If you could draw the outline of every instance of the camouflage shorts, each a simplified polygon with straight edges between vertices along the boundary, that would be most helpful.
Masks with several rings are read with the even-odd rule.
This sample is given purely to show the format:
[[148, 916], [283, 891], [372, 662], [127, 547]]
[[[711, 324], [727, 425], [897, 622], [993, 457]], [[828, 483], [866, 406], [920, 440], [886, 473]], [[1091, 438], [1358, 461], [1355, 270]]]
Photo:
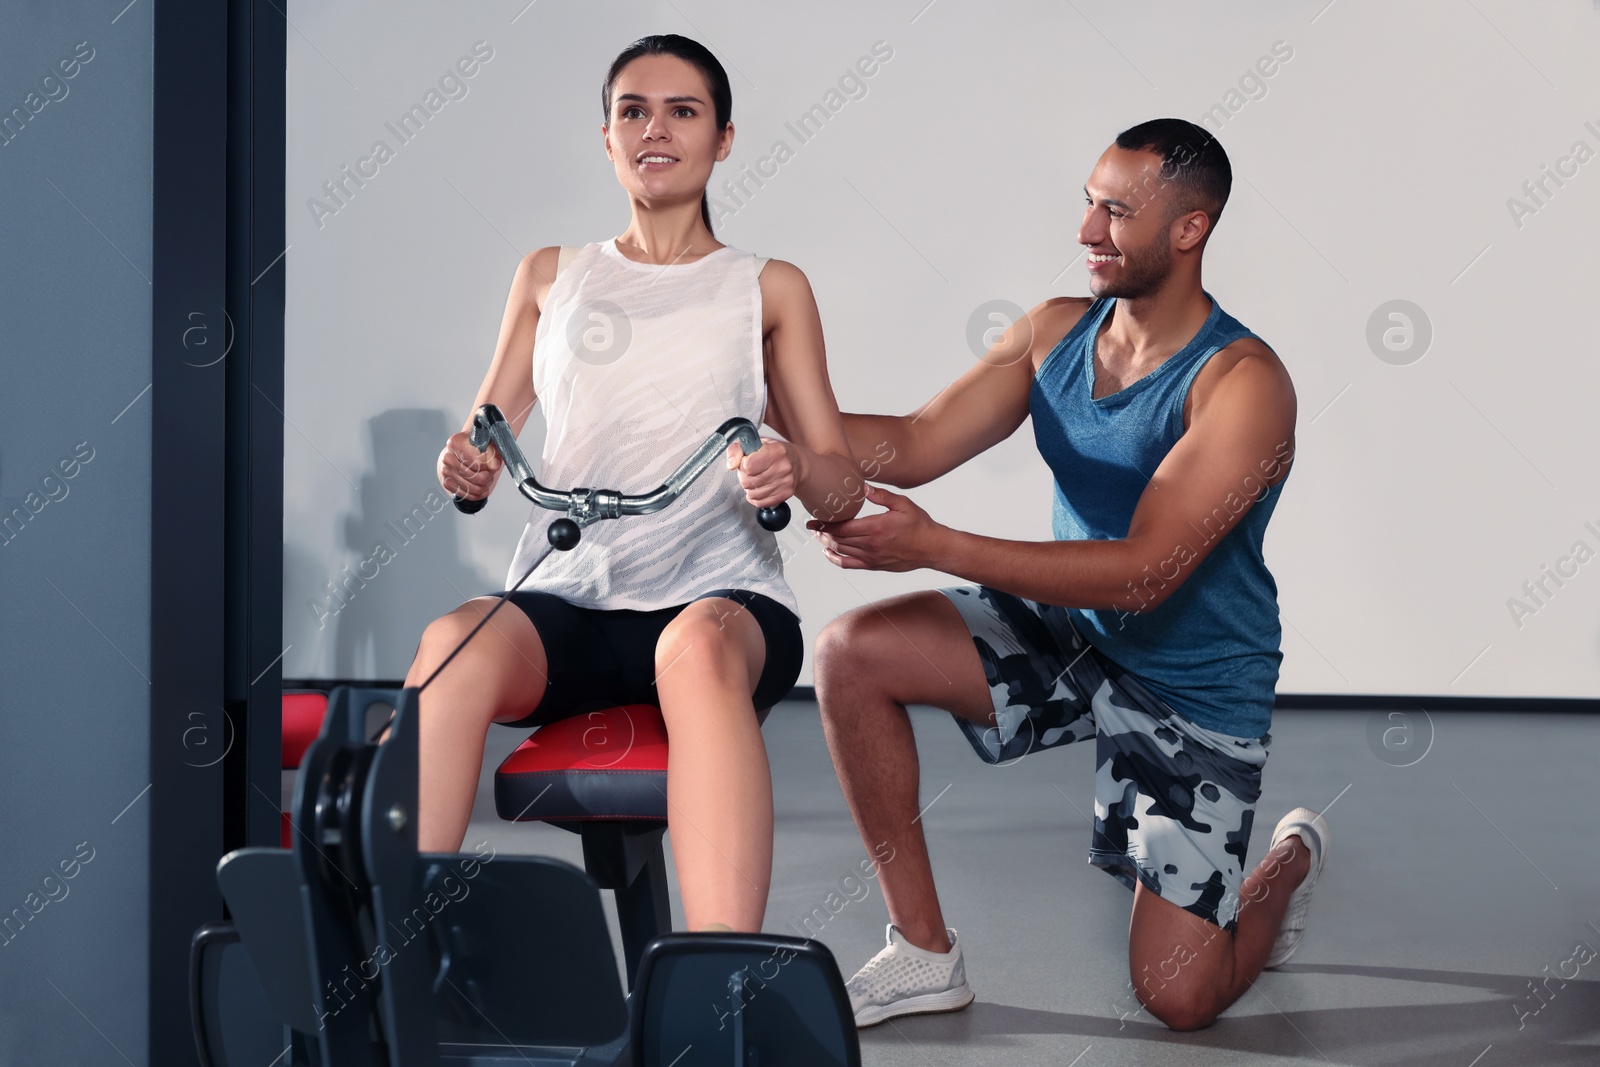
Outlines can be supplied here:
[[995, 726], [985, 727], [957, 717], [957, 722], [978, 754], [990, 764], [1009, 764], [1033, 752], [1095, 737], [1097, 750], [1095, 816], [1089, 859], [1132, 889], [1136, 879], [1164, 899], [1229, 930], [1236, 921], [1247, 847], [1270, 737], [1244, 738], [1211, 731], [1185, 719], [1085, 640], [1064, 610], [980, 586], [941, 589], [963, 616], [982, 662], [995, 710]]

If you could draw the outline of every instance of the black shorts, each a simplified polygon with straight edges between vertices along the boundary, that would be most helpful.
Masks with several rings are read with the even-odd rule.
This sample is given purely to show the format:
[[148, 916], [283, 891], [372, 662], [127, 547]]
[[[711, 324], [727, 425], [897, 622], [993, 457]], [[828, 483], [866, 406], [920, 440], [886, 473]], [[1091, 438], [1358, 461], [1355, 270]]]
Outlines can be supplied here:
[[[600, 609], [578, 606], [549, 593], [518, 590], [508, 599], [531, 620], [543, 644], [548, 664], [547, 687], [539, 706], [528, 716], [502, 725], [539, 726], [598, 708], [635, 703], [658, 704], [655, 682], [655, 649], [662, 631], [688, 604], [652, 610]], [[743, 605], [760, 627], [765, 643], [765, 660], [752, 697], [755, 709], [769, 708], [788, 695], [798, 677], [803, 660], [803, 643], [798, 616], [768, 596], [744, 590], [717, 589], [694, 599], [725, 598]]]

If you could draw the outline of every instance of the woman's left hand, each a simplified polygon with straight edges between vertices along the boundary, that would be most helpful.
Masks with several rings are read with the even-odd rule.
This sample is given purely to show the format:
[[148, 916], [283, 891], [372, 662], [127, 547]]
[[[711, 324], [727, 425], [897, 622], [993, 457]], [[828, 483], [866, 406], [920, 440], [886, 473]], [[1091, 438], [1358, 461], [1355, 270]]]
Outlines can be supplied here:
[[761, 447], [756, 453], [746, 454], [736, 440], [728, 446], [728, 469], [737, 469], [742, 489], [751, 505], [757, 507], [771, 507], [784, 502], [796, 495], [798, 484], [805, 478], [801, 468], [803, 460], [798, 450], [786, 441], [763, 437]]

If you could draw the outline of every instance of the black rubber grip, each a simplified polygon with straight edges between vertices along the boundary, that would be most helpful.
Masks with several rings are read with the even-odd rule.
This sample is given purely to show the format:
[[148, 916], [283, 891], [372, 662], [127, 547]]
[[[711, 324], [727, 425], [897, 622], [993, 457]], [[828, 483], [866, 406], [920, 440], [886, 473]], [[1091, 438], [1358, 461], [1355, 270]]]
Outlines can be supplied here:
[[786, 501], [774, 507], [758, 509], [758, 522], [764, 529], [774, 532], [780, 531], [788, 526], [791, 516], [791, 511]]

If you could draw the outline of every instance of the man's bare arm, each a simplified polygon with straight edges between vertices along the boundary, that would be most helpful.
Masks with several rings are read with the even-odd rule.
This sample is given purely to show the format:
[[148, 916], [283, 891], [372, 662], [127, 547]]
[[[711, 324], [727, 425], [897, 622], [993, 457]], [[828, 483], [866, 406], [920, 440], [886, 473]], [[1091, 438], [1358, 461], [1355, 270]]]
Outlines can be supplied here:
[[1138, 501], [1126, 539], [1108, 541], [1012, 542], [955, 533], [947, 550], [949, 566], [934, 565], [964, 578], [1027, 598], [1062, 606], [1137, 612], [1153, 609], [1170, 597], [1259, 499], [1285, 475], [1293, 456], [1296, 404], [1292, 383], [1278, 358], [1262, 343], [1247, 338], [1212, 359], [1222, 361], [1194, 403], [1190, 425], [1160, 464]]
[[1058, 298], [1043, 302], [1009, 327], [977, 363], [928, 402], [908, 415], [892, 416], [845, 412], [843, 418], [852, 451], [870, 480], [909, 489], [941, 477], [1014, 433], [1028, 417], [1030, 388], [1036, 368], [1077, 321], [1090, 301], [1080, 298]]
[[907, 499], [883, 492], [870, 498], [891, 511], [824, 529], [824, 543], [842, 567], [903, 570], [928, 567], [1029, 599], [1061, 606], [1135, 612], [1156, 608], [1188, 578], [1221, 539], [1286, 472], [1294, 451], [1295, 396], [1287, 373], [1270, 348], [1249, 338], [1220, 352], [1194, 382], [1190, 425], [1156, 470], [1135, 508], [1126, 539], [1024, 542], [978, 536], [940, 526]]

